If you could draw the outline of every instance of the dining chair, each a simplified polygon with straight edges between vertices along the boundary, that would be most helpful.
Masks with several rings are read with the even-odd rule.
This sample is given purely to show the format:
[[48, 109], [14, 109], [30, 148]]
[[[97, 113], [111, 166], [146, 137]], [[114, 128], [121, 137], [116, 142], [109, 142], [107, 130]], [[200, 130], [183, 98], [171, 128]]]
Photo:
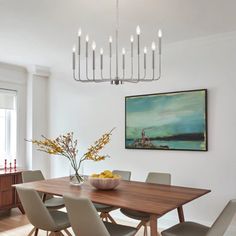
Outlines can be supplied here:
[[[119, 209], [116, 207], [103, 204], [94, 203], [94, 205], [96, 209], [100, 214], [100, 216], [103, 220], [107, 221], [110, 220], [110, 222], [115, 223], [117, 222], [113, 219], [113, 218], [109, 213], [114, 210], [115, 210]], [[123, 180], [127, 180], [129, 181], [131, 177], [131, 172], [129, 171], [117, 170], [113, 170], [112, 173], [115, 174], [120, 175], [122, 179]]]
[[[136, 230], [139, 231], [139, 230], [143, 225], [144, 227], [144, 236], [147, 236], [147, 227], [149, 223], [150, 219], [150, 215], [147, 213], [142, 212], [128, 209], [122, 209], [124, 208], [120, 209], [121, 212], [128, 217], [136, 220], [140, 220], [140, 223], [137, 225]], [[145, 182], [148, 183], [157, 184], [161, 184], [170, 185], [171, 183], [171, 176], [169, 173], [165, 173], [149, 172], [148, 174]]]
[[[55, 197], [52, 195], [46, 194], [48, 195], [46, 195], [42, 193], [38, 193], [43, 200], [44, 201], [44, 205], [48, 208], [53, 209], [59, 209], [64, 207], [64, 202], [63, 198], [59, 197]], [[36, 181], [45, 180], [45, 179], [41, 171], [42, 170], [30, 170], [28, 171], [23, 171], [22, 174], [22, 179], [23, 183], [31, 182]]]
[[[48, 209], [59, 209], [65, 207], [63, 198], [59, 197], [54, 197], [53, 195], [40, 193], [38, 191], [38, 193], [44, 204]], [[22, 172], [22, 182], [24, 183], [36, 181], [45, 180], [45, 179], [41, 171], [42, 170], [28, 170]], [[29, 234], [30, 235], [31, 235], [35, 232], [36, 228], [34, 227]]]
[[166, 230], [162, 231], [162, 236], [190, 236], [188, 235], [195, 236], [223, 236], [230, 224], [236, 212], [236, 199], [232, 200], [230, 200], [226, 206], [216, 220], [211, 227], [208, 227], [204, 225], [193, 222], [186, 222], [180, 223]]
[[88, 198], [78, 197], [79, 196], [63, 195], [70, 222], [73, 230], [76, 236], [128, 236], [132, 236], [136, 233], [136, 229], [132, 227], [102, 221], [97, 213], [96, 209], [93, 204]]
[[27, 217], [30, 222], [36, 229], [34, 235], [36, 236], [38, 235], [38, 231], [39, 229], [51, 232], [50, 235], [55, 236], [59, 236], [63, 235], [61, 232], [63, 229], [68, 236], [72, 236], [68, 230], [66, 229], [70, 227], [70, 225], [69, 220], [67, 214], [64, 212], [56, 210], [48, 210], [44, 204], [43, 203], [39, 195], [35, 190], [28, 188], [27, 188], [20, 186], [16, 186], [17, 192], [18, 194], [24, 209]]

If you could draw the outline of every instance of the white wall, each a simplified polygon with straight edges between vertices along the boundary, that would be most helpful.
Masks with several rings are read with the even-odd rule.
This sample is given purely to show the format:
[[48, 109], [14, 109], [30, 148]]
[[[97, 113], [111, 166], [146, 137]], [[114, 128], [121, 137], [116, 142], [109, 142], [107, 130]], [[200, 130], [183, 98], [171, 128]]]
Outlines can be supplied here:
[[[211, 193], [188, 204], [184, 208], [187, 220], [194, 220], [208, 224], [211, 224], [229, 199], [236, 198], [236, 158], [235, 140], [236, 128], [236, 107], [234, 103], [236, 99], [236, 82], [235, 78], [236, 72], [236, 33], [230, 33], [201, 39], [169, 44], [163, 51], [163, 76], [161, 80], [155, 83], [114, 86], [107, 84], [82, 84], [74, 82], [69, 83], [61, 80], [60, 75], [54, 74], [50, 82], [50, 134], [54, 136], [67, 131], [74, 131], [79, 139], [81, 153], [104, 132], [116, 127], [111, 142], [106, 149], [107, 153], [111, 155], [111, 159], [98, 163], [87, 162], [84, 168], [86, 173], [98, 172], [105, 169], [123, 169], [132, 171], [132, 179], [139, 180], [144, 180], [149, 171], [169, 172], [172, 176], [172, 184], [177, 185], [212, 189]], [[208, 128], [209, 152], [130, 150], [124, 148], [125, 129], [124, 118], [124, 97], [130, 95], [165, 92], [194, 89], [208, 88]], [[68, 175], [69, 163], [61, 158], [52, 158], [52, 176], [59, 176]], [[163, 225], [166, 218], [170, 222], [177, 222], [177, 216], [175, 212], [163, 217]]]

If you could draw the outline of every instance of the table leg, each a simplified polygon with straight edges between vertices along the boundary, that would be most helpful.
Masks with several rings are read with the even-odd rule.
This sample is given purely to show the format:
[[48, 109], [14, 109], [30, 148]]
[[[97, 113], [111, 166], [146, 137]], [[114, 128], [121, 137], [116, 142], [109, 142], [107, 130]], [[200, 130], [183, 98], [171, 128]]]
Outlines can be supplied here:
[[179, 206], [177, 209], [180, 223], [185, 222], [184, 214], [183, 210], [183, 206]]
[[150, 228], [151, 236], [160, 236], [160, 234], [158, 232], [157, 221], [157, 217], [158, 219], [157, 215], [150, 215]]
[[25, 212], [23, 208], [22, 205], [19, 205], [18, 207], [22, 214], [23, 214], [24, 216]]

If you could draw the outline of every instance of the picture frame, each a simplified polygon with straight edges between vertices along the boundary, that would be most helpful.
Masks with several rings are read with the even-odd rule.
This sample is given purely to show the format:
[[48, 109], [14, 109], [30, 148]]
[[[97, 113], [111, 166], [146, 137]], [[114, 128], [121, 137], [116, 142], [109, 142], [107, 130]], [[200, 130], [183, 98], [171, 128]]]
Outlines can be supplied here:
[[202, 151], [208, 151], [207, 117], [207, 89], [198, 89], [194, 90], [190, 90], [150, 94], [127, 96], [125, 98], [125, 149], [166, 150]]

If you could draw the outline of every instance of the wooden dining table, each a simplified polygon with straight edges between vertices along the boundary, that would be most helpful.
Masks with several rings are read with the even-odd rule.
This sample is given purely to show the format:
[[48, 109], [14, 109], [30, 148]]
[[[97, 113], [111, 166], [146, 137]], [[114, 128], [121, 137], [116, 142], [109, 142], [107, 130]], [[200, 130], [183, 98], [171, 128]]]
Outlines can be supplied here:
[[76, 186], [70, 185], [69, 177], [64, 177], [60, 178], [57, 178], [15, 185], [20, 186], [28, 187], [40, 192], [53, 195], [62, 196], [65, 194], [69, 194], [81, 197], [88, 197], [92, 202], [110, 205], [120, 208], [125, 208], [133, 210], [140, 211], [150, 214], [150, 228], [151, 236], [156, 236], [160, 235], [158, 231], [158, 218], [171, 211], [172, 210], [177, 209], [180, 223], [185, 221], [183, 209], [183, 205], [210, 192], [210, 190], [169, 185], [154, 184], [135, 181], [124, 181], [123, 179], [116, 189], [112, 190], [98, 190], [91, 186], [87, 180], [80, 186]]

